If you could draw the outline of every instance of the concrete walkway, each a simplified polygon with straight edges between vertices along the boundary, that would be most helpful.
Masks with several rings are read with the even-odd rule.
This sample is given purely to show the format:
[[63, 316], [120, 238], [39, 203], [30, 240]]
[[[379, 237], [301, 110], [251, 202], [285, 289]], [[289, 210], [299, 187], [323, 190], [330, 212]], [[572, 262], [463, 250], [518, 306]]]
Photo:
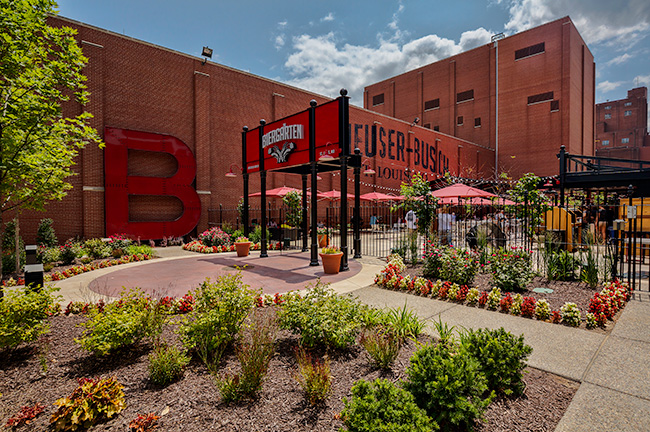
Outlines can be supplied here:
[[[439, 319], [457, 328], [504, 328], [516, 335], [524, 334], [526, 343], [534, 347], [528, 365], [581, 383], [567, 411], [557, 427], [555, 432], [606, 431], [650, 431], [650, 297], [644, 293], [628, 303], [611, 333], [578, 329], [523, 318], [383, 289], [373, 286], [374, 277], [384, 265], [383, 261], [371, 257], [357, 260], [350, 260], [350, 272], [341, 273], [335, 278], [325, 279], [337, 292], [355, 294], [364, 303], [378, 307], [401, 307], [405, 304], [422, 318], [431, 321]], [[151, 262], [134, 263], [79, 275], [56, 283], [65, 300], [95, 300], [103, 296], [88, 287], [102, 287], [102, 281], [124, 282], [138, 270], [139, 278], [156, 278], [156, 271], [165, 267], [172, 272], [199, 272], [199, 263], [207, 260], [218, 266], [227, 267], [234, 254], [201, 255], [172, 248], [158, 249], [158, 254], [165, 257]], [[322, 273], [321, 267], [307, 267], [308, 273], [301, 274], [296, 261], [300, 254], [270, 252], [256, 274], [255, 284], [264, 284], [266, 292], [283, 292], [293, 289], [302, 289], [306, 283], [315, 281]], [[250, 261], [259, 266], [259, 252], [253, 252]], [[428, 332], [434, 334], [433, 328], [429, 325]], [[288, 276], [287, 272], [294, 274], [295, 280]]]

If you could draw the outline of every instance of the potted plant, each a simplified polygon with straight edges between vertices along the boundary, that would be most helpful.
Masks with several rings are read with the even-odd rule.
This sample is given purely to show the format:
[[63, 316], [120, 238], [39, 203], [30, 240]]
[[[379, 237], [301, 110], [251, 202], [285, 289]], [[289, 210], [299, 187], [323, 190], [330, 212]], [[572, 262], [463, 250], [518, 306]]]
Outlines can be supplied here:
[[320, 227], [318, 228], [317, 229], [317, 235], [319, 246], [320, 247], [322, 248], [327, 246], [329, 242], [328, 241], [328, 228], [324, 227]]
[[337, 246], [328, 246], [323, 248], [322, 249], [320, 255], [323, 265], [324, 273], [329, 274], [339, 274], [341, 258], [343, 254]]
[[236, 238], [235, 243], [235, 247], [237, 254], [238, 257], [244, 257], [249, 255], [249, 254], [251, 243], [247, 237], [243, 236], [240, 236]]

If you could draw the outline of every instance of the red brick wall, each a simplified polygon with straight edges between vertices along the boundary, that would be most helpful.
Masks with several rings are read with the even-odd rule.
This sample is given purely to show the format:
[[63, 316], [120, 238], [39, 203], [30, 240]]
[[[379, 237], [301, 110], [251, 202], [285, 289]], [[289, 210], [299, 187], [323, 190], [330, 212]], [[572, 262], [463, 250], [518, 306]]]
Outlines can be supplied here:
[[[628, 91], [627, 98], [603, 103], [596, 105], [596, 151], [599, 156], [612, 157], [618, 157], [627, 159], [648, 160], [647, 151], [641, 150], [647, 139], [647, 87], [640, 87]], [[626, 143], [622, 140], [627, 138], [629, 142]], [[630, 115], [625, 115], [626, 111], [630, 111]]]

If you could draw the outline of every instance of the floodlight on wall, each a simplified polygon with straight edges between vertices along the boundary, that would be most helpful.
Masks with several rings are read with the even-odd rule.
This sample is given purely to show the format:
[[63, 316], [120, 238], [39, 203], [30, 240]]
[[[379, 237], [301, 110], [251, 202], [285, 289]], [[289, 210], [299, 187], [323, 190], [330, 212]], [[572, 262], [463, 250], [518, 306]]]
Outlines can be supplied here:
[[229, 173], [228, 171], [225, 175], [227, 177], [237, 177], [237, 176], [236, 172], [233, 172], [233, 166], [234, 166], [240, 169], [240, 171], [243, 171], [243, 169], [236, 164], [234, 163], [230, 165]]
[[419, 117], [416, 117], [413, 121], [411, 125], [411, 127], [419, 123], [420, 119]]
[[207, 61], [208, 58], [212, 58], [213, 51], [214, 50], [206, 46], [205, 45], [202, 49], [202, 54], [201, 54], [204, 58], [203, 62], [202, 63], [204, 66]]

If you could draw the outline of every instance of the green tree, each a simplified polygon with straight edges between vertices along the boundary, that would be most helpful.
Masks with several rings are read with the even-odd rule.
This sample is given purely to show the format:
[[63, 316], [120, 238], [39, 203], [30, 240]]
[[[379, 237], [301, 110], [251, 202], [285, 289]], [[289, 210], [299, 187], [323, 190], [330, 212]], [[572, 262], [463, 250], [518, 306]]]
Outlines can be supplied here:
[[400, 187], [401, 194], [405, 198], [394, 208], [403, 208], [406, 212], [412, 209], [415, 213], [418, 221], [418, 233], [426, 235], [432, 223], [437, 207], [437, 198], [430, 195], [430, 187], [428, 183], [420, 173], [415, 173], [409, 182], [403, 182]]
[[519, 179], [510, 192], [512, 199], [517, 202], [526, 205], [518, 210], [518, 217], [528, 218], [529, 232], [530, 237], [534, 234], [535, 228], [543, 222], [544, 213], [550, 208], [549, 200], [538, 188], [541, 179], [532, 173], [527, 173]]
[[294, 227], [300, 227], [302, 220], [302, 199], [300, 193], [297, 191], [289, 191], [283, 198], [283, 202], [287, 209], [286, 219], [288, 224]]
[[0, 223], [5, 212], [18, 208], [43, 210], [47, 200], [61, 200], [71, 186], [65, 179], [73, 173], [72, 167], [79, 150], [87, 143], [101, 144], [96, 131], [87, 124], [92, 115], [84, 112], [74, 117], [63, 117], [62, 104], [73, 99], [83, 106], [87, 103], [88, 93], [85, 89], [85, 78], [81, 71], [87, 62], [74, 37], [76, 31], [70, 28], [50, 26], [46, 23], [48, 15], [55, 13], [56, 3], [51, 0], [0, 0]]

